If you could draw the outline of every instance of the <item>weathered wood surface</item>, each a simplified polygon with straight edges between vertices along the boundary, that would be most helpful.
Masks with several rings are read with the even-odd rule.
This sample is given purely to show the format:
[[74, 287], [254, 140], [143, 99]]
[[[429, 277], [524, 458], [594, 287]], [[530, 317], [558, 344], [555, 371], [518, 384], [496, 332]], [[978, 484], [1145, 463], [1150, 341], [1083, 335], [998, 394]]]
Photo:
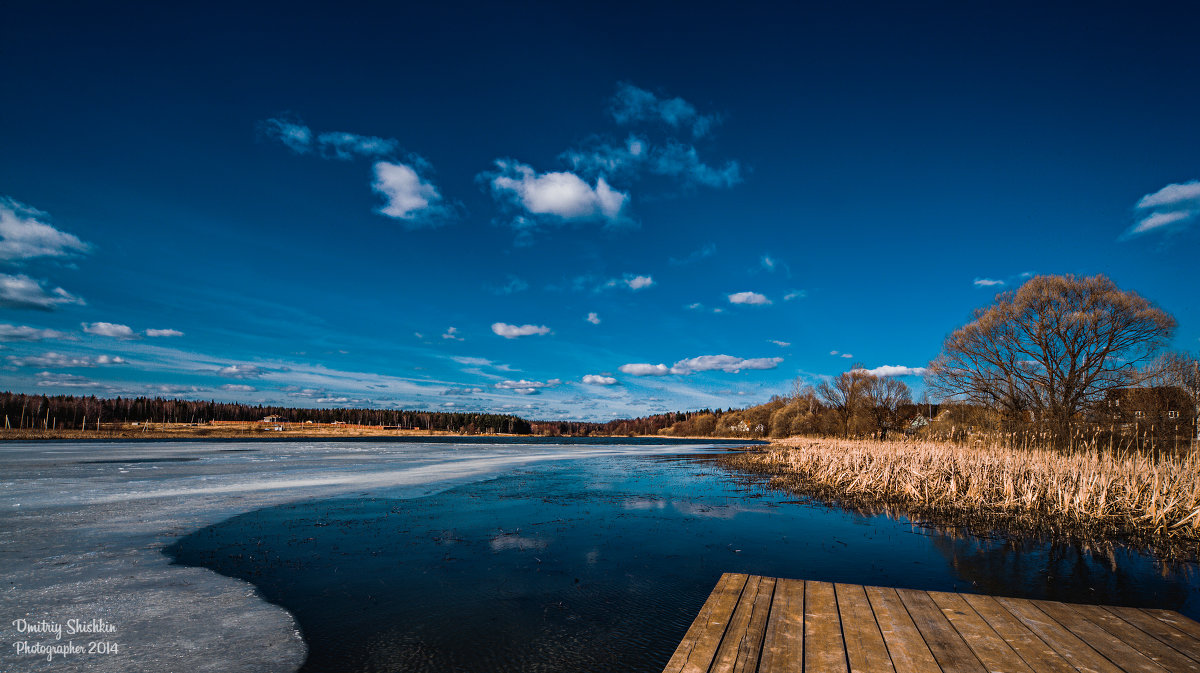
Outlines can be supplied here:
[[1200, 624], [1170, 610], [1068, 604], [1056, 602], [783, 579], [728, 573], [723, 575], [669, 662], [663, 673], [1044, 673], [1200, 673]]

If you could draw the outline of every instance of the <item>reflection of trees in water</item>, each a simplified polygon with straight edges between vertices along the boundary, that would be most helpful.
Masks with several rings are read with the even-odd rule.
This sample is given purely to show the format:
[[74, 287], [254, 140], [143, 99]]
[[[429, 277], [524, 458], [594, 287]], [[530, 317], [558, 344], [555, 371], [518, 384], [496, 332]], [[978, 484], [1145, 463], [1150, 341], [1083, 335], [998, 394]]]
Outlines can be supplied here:
[[1192, 585], [1199, 579], [1197, 565], [1188, 562], [1170, 563], [1143, 556], [1113, 543], [1088, 544], [1042, 539], [992, 539], [980, 537], [955, 529], [938, 528], [932, 538], [933, 545], [947, 560], [961, 578], [971, 583], [972, 590], [985, 594], [1086, 603], [1177, 609], [1185, 603]]

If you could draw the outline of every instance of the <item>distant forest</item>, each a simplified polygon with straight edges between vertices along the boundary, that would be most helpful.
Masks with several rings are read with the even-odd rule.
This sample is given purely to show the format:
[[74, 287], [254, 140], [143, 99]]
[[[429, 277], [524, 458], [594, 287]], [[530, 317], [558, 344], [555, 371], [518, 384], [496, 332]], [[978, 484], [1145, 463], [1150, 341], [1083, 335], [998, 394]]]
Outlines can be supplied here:
[[365, 409], [316, 409], [144, 397], [104, 399], [93, 396], [57, 396], [29, 395], [6, 392], [0, 394], [0, 411], [5, 417], [6, 428], [75, 429], [97, 427], [97, 423], [132, 422], [175, 423], [207, 423], [211, 421], [257, 421], [269, 416], [278, 416], [290, 422], [342, 423], [479, 434], [493, 433], [531, 434], [531, 424], [518, 416], [480, 413]]

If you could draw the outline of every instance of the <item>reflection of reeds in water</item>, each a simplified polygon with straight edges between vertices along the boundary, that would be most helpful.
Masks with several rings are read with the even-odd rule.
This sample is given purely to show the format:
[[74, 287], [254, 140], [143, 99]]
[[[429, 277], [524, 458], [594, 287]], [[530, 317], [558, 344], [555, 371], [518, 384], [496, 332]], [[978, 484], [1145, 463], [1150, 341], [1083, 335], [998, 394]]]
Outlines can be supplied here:
[[727, 464], [738, 469], [771, 475], [772, 486], [852, 506], [897, 505], [908, 515], [927, 516], [939, 522], [1064, 534], [1095, 541], [1116, 536], [1150, 544], [1161, 552], [1176, 554], [1200, 543], [1200, 457], [1098, 452], [1006, 447], [995, 444], [964, 445], [942, 442], [905, 442], [796, 439], [723, 459]]

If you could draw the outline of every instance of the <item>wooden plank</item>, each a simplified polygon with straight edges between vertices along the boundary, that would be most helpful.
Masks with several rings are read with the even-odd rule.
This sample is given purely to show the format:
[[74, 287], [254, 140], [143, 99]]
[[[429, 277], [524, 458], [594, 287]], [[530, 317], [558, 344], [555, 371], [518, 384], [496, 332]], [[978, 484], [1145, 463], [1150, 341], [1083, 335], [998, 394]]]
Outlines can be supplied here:
[[1067, 604], [1049, 601], [1030, 601], [1037, 607], [1083, 640], [1094, 649], [1128, 673], [1164, 673], [1166, 669], [1160, 666], [1137, 650], [1086, 618]]
[[1106, 609], [1096, 605], [1071, 605], [1070, 608], [1167, 670], [1175, 672], [1200, 673], [1200, 664]]
[[961, 594], [942, 592], [928, 592], [929, 596], [961, 636], [964, 641], [988, 671], [1004, 671], [1014, 673], [1034, 673], [1023, 659], [966, 601]]
[[1138, 608], [1105, 606], [1106, 609], [1161, 641], [1170, 645], [1177, 650], [1195, 661], [1200, 661], [1200, 638], [1194, 637]]
[[748, 578], [745, 574], [725, 573], [720, 579], [665, 668], [663, 673], [706, 673], [716, 653]]
[[1160, 609], [1144, 609], [1146, 613], [1195, 638], [1200, 639], [1200, 623], [1190, 619], [1175, 611]]
[[835, 593], [847, 658], [851, 673], [895, 673], [881, 631], [862, 585], [835, 583]]
[[804, 670], [825, 673], [848, 672], [848, 667], [839, 614], [837, 608], [834, 586], [831, 583], [808, 581], [805, 588], [804, 651]]
[[962, 593], [962, 597], [988, 624], [1031, 668], [1039, 673], [1076, 673], [1077, 669], [1073, 666], [994, 599], [989, 596]]
[[765, 633], [759, 668], [763, 673], [802, 673], [804, 660], [804, 605], [805, 601], [804, 582], [800, 580], [779, 579], [776, 584], [769, 621]]
[[776, 579], [750, 576], [741, 595], [739, 602], [729, 623], [728, 628], [710, 668], [710, 673], [754, 673], [757, 669]]
[[949, 622], [927, 592], [905, 589], [898, 589], [897, 594], [905, 606], [937, 662], [945, 673], [986, 673], [986, 669], [975, 654]]
[[865, 592], [871, 605], [896, 673], [925, 673], [936, 672], [941, 670], [930, 650], [897, 594], [895, 589], [879, 587], [865, 587]]
[[1027, 600], [1007, 598], [994, 598], [997, 602], [1077, 669], [1083, 673], [1122, 673], [1121, 669], [1116, 666], [1078, 637]]

